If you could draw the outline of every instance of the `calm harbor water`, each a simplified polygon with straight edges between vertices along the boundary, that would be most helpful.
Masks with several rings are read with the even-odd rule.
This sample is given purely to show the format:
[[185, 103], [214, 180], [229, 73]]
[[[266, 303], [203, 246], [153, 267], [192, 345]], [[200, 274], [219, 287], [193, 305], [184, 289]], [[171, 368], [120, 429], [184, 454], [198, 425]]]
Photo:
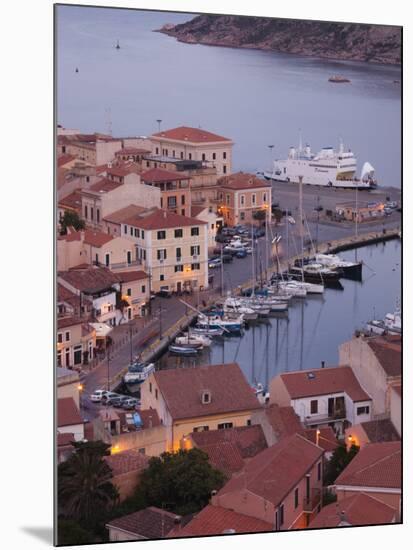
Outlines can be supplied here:
[[[228, 337], [215, 341], [209, 350], [205, 348], [197, 358], [182, 358], [166, 354], [158, 362], [159, 368], [181, 367], [237, 361], [250, 383], [260, 382], [266, 385], [278, 373], [319, 367], [322, 360], [328, 365], [336, 365], [338, 361], [338, 345], [351, 338], [355, 330], [362, 328], [367, 321], [373, 318], [383, 318], [386, 313], [393, 312], [401, 295], [401, 243], [399, 239], [365, 247], [357, 250], [358, 259], [364, 261], [362, 282], [341, 279], [344, 290], [325, 289], [324, 296], [311, 296], [304, 300], [296, 300], [289, 310], [287, 316], [274, 317], [245, 331], [243, 337]], [[339, 254], [344, 258], [351, 260], [356, 256], [354, 250]]]
[[[330, 61], [271, 52], [183, 44], [163, 34], [151, 32], [166, 23], [176, 23], [191, 19], [193, 15], [79, 7], [59, 6], [57, 26], [57, 92], [58, 120], [60, 124], [86, 132], [107, 131], [110, 117], [114, 136], [149, 135], [157, 130], [156, 119], [162, 119], [162, 129], [180, 125], [199, 126], [234, 139], [234, 170], [255, 171], [269, 168], [271, 160], [268, 145], [273, 144], [276, 158], [284, 158], [290, 145], [297, 144], [300, 128], [303, 137], [316, 151], [323, 146], [337, 146], [340, 137], [357, 155], [360, 171], [363, 162], [367, 160], [374, 166], [380, 185], [400, 187], [401, 179], [401, 100], [400, 73], [400, 67], [351, 62]], [[351, 84], [331, 84], [327, 80], [333, 73], [349, 77]], [[118, 38], [121, 46], [120, 51], [114, 48]]]

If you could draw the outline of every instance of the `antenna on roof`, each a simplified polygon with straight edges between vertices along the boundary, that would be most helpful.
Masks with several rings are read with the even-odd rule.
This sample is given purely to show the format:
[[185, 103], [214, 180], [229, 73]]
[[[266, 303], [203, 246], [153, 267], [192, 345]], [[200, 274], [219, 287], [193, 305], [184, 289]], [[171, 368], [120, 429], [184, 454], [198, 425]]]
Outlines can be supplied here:
[[111, 108], [109, 107], [105, 109], [105, 116], [106, 128], [108, 135], [112, 136], [112, 125], [111, 112]]
[[301, 127], [299, 130], [299, 145], [298, 150], [300, 154], [302, 151], [302, 136]]

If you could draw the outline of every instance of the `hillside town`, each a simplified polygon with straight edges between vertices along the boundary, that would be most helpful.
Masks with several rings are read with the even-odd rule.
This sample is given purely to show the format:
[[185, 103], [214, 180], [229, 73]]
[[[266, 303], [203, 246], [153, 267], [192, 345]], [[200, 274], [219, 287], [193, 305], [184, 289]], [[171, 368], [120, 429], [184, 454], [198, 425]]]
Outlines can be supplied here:
[[[181, 127], [162, 130], [160, 120], [158, 131], [147, 137], [116, 137], [57, 126], [56, 161], [56, 256], [57, 260], [56, 321], [57, 446], [59, 530], [63, 539], [78, 542], [124, 541], [400, 523], [402, 519], [402, 336], [397, 314], [357, 331], [337, 348], [338, 364], [292, 365], [260, 384], [250, 380], [236, 359], [210, 362], [206, 353], [198, 362], [182, 362], [196, 356], [216, 339], [225, 339], [286, 310], [307, 292], [322, 293], [324, 286], [340, 284], [331, 264], [315, 276], [303, 265], [308, 243], [297, 254], [280, 248], [292, 231], [302, 230], [305, 209], [294, 210], [298, 198], [295, 189], [289, 199], [276, 196], [273, 184], [257, 174], [235, 171], [233, 164], [233, 140], [201, 128]], [[400, 237], [400, 217], [390, 200], [352, 202], [338, 193], [329, 209], [307, 212], [313, 226], [329, 214], [326, 239], [321, 233], [317, 243], [319, 262], [339, 245], [334, 223], [349, 230], [340, 245]], [[80, 479], [79, 462], [91, 453], [106, 496], [80, 494], [74, 506], [69, 482]], [[99, 509], [86, 526], [79, 519], [79, 509], [85, 518], [88, 497]], [[291, 263], [291, 273], [301, 270], [299, 279], [285, 281], [278, 275]], [[157, 360], [167, 353], [183, 361], [165, 368]], [[354, 275], [354, 267], [341, 265], [341, 273]], [[353, 223], [360, 225], [354, 238]]]

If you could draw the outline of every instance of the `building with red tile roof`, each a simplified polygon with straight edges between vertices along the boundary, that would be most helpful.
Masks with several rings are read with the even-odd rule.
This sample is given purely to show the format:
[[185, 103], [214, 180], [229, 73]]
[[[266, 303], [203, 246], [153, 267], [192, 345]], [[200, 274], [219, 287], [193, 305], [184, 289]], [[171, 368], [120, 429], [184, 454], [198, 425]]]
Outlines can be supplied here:
[[141, 474], [148, 467], [149, 457], [137, 450], [131, 449], [109, 455], [104, 457], [105, 462], [109, 465], [112, 471], [112, 477], [111, 481], [116, 487], [118, 489], [120, 501], [133, 495], [138, 485]]
[[303, 426], [298, 416], [291, 406], [281, 407], [275, 403], [265, 405], [262, 409], [261, 409], [254, 412], [252, 416], [252, 424], [260, 426], [263, 431], [268, 446], [272, 445], [280, 440], [284, 437], [297, 433], [301, 433], [303, 430]]
[[63, 217], [65, 211], [75, 212], [80, 215], [82, 211], [82, 198], [81, 189], [77, 189], [65, 197], [59, 200], [58, 207], [59, 214], [59, 218]]
[[216, 535], [236, 533], [251, 533], [268, 532], [273, 531], [273, 524], [256, 518], [217, 506], [213, 506], [209, 504], [194, 516], [193, 519], [183, 526], [179, 525], [175, 526], [168, 534], [168, 538], [183, 537], [199, 537], [211, 535]]
[[[239, 471], [243, 468], [245, 459], [251, 458], [263, 450], [267, 448], [267, 446], [261, 426], [245, 426], [226, 429], [207, 431], [193, 432], [186, 438], [183, 447], [188, 448], [194, 446], [202, 450], [208, 454], [209, 460], [212, 466], [222, 471], [229, 477], [234, 473]], [[190, 445], [184, 445], [187, 441]]]
[[337, 434], [342, 434], [347, 426], [370, 420], [372, 400], [360, 384], [351, 368], [347, 366], [340, 366], [336, 367], [322, 368], [310, 370], [283, 373], [272, 379], [270, 386], [270, 401], [281, 406], [292, 406], [306, 428], [318, 428], [327, 424], [333, 425]]
[[400, 504], [402, 476], [401, 447], [401, 441], [391, 442], [371, 443], [362, 448], [338, 477], [335, 482], [337, 496], [339, 501], [348, 496], [362, 492], [374, 497], [399, 511]]
[[270, 184], [264, 180], [257, 178], [254, 174], [239, 172], [226, 176], [222, 177], [217, 181], [219, 204], [218, 210], [222, 215], [226, 224], [232, 226], [246, 223], [259, 225], [271, 220], [272, 189]]
[[367, 336], [357, 333], [352, 339], [339, 346], [339, 359], [341, 363], [351, 366], [360, 383], [372, 399], [372, 411], [374, 415], [385, 415], [390, 413], [391, 387], [401, 382], [402, 356], [402, 346], [401, 337], [396, 335]]
[[275, 524], [275, 530], [282, 530], [305, 527], [316, 513], [321, 501], [323, 449], [312, 443], [298, 433], [284, 438], [279, 442], [256, 455], [246, 463], [242, 471], [234, 475], [212, 498], [212, 504], [236, 511]]
[[145, 184], [154, 186], [160, 189], [161, 193], [161, 207], [169, 211], [186, 216], [190, 215], [191, 207], [191, 202], [190, 177], [181, 171], [174, 171], [157, 168], [153, 168], [142, 173], [141, 178]]
[[218, 175], [230, 174], [232, 170], [232, 153], [233, 141], [229, 139], [202, 129], [183, 126], [153, 134], [150, 138], [152, 145], [152, 154], [161, 157], [192, 161], [201, 161], [207, 166], [216, 167]]
[[70, 434], [74, 441], [80, 441], [84, 439], [84, 422], [80, 414], [80, 411], [72, 397], [63, 397], [57, 399], [57, 434]]
[[112, 520], [105, 526], [109, 531], [109, 538], [110, 542], [129, 541], [147, 539], [159, 539], [166, 538], [168, 534], [177, 524], [181, 519], [181, 517], [167, 511], [152, 506], [136, 512]]
[[347, 447], [350, 448], [353, 444], [363, 449], [368, 443], [377, 443], [389, 441], [400, 441], [400, 437], [390, 418], [382, 418], [360, 423], [360, 424], [352, 426], [346, 429], [345, 434], [345, 439]]
[[176, 228], [205, 225], [207, 223], [197, 219], [180, 215], [164, 209], [154, 209], [147, 213], [143, 213], [138, 217], [133, 217], [125, 221], [125, 225], [128, 225], [140, 228], [146, 230], [154, 230]]
[[154, 371], [142, 385], [141, 392], [142, 407], [146, 409], [151, 408], [157, 410], [160, 418], [168, 430], [168, 449], [179, 449], [183, 438], [187, 436], [192, 432], [204, 429], [214, 430], [242, 426], [246, 426], [250, 419], [252, 411], [261, 407], [237, 363], [202, 366], [192, 369], [171, 369]]
[[348, 526], [363, 526], [389, 524], [397, 522], [398, 511], [375, 498], [364, 493], [359, 493], [328, 505], [322, 508], [320, 512], [308, 526], [311, 529], [330, 528]]

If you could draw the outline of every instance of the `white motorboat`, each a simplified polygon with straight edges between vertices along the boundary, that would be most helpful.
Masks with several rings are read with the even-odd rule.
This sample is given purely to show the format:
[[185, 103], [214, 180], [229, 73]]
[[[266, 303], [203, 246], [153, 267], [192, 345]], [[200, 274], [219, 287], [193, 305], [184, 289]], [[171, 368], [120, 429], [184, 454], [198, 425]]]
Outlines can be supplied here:
[[366, 328], [369, 333], [381, 335], [387, 333], [393, 335], [402, 335], [402, 329], [401, 312], [398, 308], [394, 313], [387, 313], [383, 320], [374, 320], [370, 321], [366, 324]]
[[218, 337], [223, 335], [225, 331], [221, 328], [216, 328], [196, 326], [192, 328], [192, 334], [197, 335], [202, 335], [210, 337]]
[[208, 316], [204, 314], [200, 314], [198, 317], [198, 323], [197, 323], [200, 328], [219, 328], [229, 332], [240, 332], [244, 324], [243, 318], [242, 314], [232, 319], [230, 319], [225, 316], [221, 317], [218, 315], [212, 315]]
[[286, 160], [274, 160], [272, 173], [266, 170], [263, 174], [266, 179], [281, 182], [287, 182], [298, 183], [301, 175], [304, 184], [331, 187], [369, 189], [374, 189], [377, 185], [374, 168], [369, 162], [364, 163], [360, 178], [356, 177], [357, 160], [351, 150], [345, 151], [342, 141], [337, 152], [331, 147], [324, 147], [315, 155], [308, 144], [303, 148], [300, 141], [298, 149], [291, 147]]
[[190, 333], [182, 333], [182, 336], [178, 336], [175, 340], [176, 345], [182, 345], [187, 344], [195, 346], [200, 345], [206, 347], [210, 347], [212, 340], [208, 336], [200, 334]]
[[315, 262], [324, 266], [330, 269], [337, 270], [341, 270], [343, 274], [343, 277], [359, 280], [361, 280], [362, 276], [362, 262], [354, 262], [348, 261], [341, 259], [338, 255], [332, 254], [316, 254], [315, 258]]
[[130, 391], [134, 392], [148, 377], [155, 369], [155, 364], [151, 363], [147, 364], [143, 363], [136, 362], [129, 366], [128, 371], [123, 377], [124, 382]]

